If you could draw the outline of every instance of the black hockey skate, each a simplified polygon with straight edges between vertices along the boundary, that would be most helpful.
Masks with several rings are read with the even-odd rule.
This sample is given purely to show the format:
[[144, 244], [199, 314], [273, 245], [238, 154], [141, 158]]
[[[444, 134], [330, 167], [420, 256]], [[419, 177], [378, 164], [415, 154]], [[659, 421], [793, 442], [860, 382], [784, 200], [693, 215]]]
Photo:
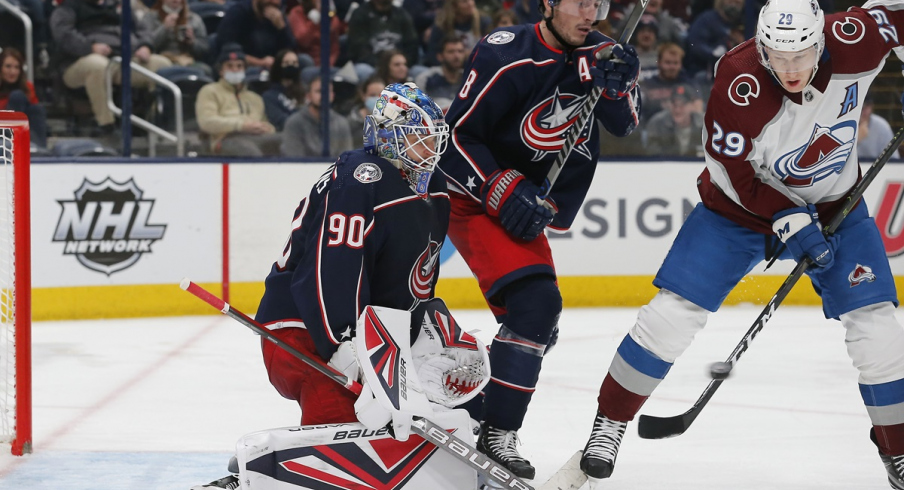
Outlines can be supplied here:
[[[884, 465], [888, 475], [888, 480], [892, 489], [899, 490], [904, 490], [904, 455], [892, 456], [886, 455], [879, 451], [880, 458]], [[870, 429], [870, 437], [874, 444], [879, 445], [875, 433], [875, 429]]]
[[590, 478], [603, 479], [611, 476], [619, 448], [627, 426], [627, 422], [620, 422], [611, 420], [601, 414], [597, 413], [593, 425], [590, 437], [585, 447], [580, 463], [581, 470]]
[[219, 479], [204, 485], [192, 487], [192, 490], [220, 490], [224, 489], [229, 490], [236, 490], [241, 487], [239, 479], [234, 475], [229, 475], [229, 476]]
[[484, 423], [481, 427], [477, 443], [477, 449], [512, 472], [517, 477], [529, 480], [535, 478], [535, 469], [530, 462], [521, 456], [517, 449], [518, 440], [517, 431], [504, 430], [489, 426]]

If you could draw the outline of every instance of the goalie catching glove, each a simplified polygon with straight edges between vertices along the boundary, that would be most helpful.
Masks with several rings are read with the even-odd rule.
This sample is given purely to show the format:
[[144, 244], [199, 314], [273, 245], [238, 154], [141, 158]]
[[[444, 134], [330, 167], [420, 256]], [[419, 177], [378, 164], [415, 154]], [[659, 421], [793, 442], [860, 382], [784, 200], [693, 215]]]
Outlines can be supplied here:
[[[489, 360], [485, 345], [471, 335], [461, 331], [441, 300], [434, 299], [420, 304], [413, 313], [387, 308], [367, 306], [359, 319], [354, 341], [365, 384], [361, 395], [355, 403], [356, 414], [360, 422], [372, 430], [378, 429], [390, 422], [394, 437], [399, 440], [407, 440], [414, 417], [432, 417], [435, 409], [441, 410], [457, 406], [475, 397], [489, 381]], [[414, 336], [414, 347], [408, 344]]]

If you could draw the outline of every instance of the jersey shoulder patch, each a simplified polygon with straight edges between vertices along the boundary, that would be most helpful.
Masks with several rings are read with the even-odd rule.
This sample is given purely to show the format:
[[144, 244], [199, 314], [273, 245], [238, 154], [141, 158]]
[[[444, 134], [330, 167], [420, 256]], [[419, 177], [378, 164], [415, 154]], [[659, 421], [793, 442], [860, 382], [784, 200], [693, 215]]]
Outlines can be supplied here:
[[515, 33], [505, 30], [498, 30], [493, 32], [487, 36], [487, 41], [489, 44], [493, 44], [497, 45], [506, 44], [511, 42], [515, 39], [516, 35]]
[[363, 183], [372, 183], [378, 181], [382, 178], [382, 171], [378, 165], [370, 162], [365, 162], [359, 164], [354, 171], [353, 175], [356, 180]]

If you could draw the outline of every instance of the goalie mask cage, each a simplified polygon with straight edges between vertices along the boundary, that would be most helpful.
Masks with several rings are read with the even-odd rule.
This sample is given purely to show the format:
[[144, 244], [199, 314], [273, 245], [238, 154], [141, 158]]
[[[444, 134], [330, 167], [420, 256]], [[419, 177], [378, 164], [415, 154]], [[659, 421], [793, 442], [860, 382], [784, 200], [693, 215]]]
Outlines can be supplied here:
[[4, 194], [0, 202], [0, 445], [9, 444], [14, 455], [30, 453], [32, 449], [31, 390], [31, 333], [30, 186], [29, 170], [30, 160], [30, 143], [28, 121], [24, 114], [0, 110], [0, 188]]

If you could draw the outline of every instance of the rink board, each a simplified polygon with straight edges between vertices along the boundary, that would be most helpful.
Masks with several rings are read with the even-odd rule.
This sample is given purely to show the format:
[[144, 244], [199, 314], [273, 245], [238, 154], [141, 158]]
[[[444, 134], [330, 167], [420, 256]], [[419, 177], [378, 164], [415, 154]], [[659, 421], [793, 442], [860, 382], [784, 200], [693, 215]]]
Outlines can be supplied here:
[[[32, 256], [34, 316], [37, 320], [199, 314], [211, 313], [209, 308], [176, 286], [186, 276], [222, 295], [222, 284], [227, 280], [229, 299], [238, 307], [252, 313], [263, 291], [263, 280], [286, 242], [294, 209], [328, 167], [325, 163], [180, 162], [132, 163], [116, 161], [100, 163], [39, 163], [32, 166]], [[602, 162], [572, 229], [548, 233], [566, 306], [639, 306], [656, 293], [650, 282], [687, 214], [699, 200], [695, 182], [703, 167], [701, 162]], [[896, 280], [904, 280], [904, 213], [899, 212], [904, 185], [904, 165], [890, 164], [868, 190], [865, 198], [880, 227]], [[445, 245], [438, 294], [453, 308], [474, 308], [484, 306], [476, 282], [449, 242]], [[794, 265], [786, 260], [763, 274], [760, 266], [729, 296], [728, 303], [768, 301]], [[788, 304], [818, 304], [818, 299], [807, 284], [800, 285], [787, 300]]]

